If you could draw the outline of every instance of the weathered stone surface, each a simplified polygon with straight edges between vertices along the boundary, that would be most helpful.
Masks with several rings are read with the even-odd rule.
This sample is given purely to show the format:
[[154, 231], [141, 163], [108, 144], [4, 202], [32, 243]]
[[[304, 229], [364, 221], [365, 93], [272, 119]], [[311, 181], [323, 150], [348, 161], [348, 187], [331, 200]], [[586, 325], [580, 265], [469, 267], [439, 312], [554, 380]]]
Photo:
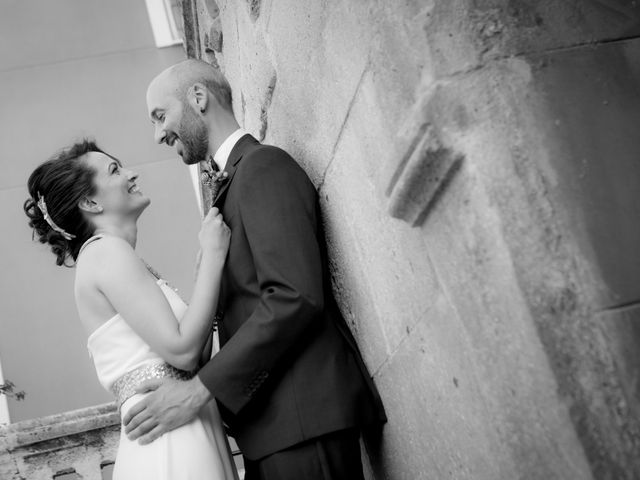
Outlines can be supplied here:
[[[295, 0], [272, 2], [268, 23], [265, 27], [265, 38], [270, 50], [278, 76], [278, 87], [270, 108], [270, 123], [280, 126], [268, 132], [266, 140], [290, 149], [295, 156], [304, 164], [313, 180], [317, 183], [331, 159], [343, 125], [348, 115], [351, 103], [358, 89], [367, 65], [367, 46], [371, 39], [371, 33], [358, 15], [359, 5], [353, 5], [348, 2], [332, 2], [330, 8], [324, 6], [322, 2], [299, 2]], [[306, 141], [293, 144], [292, 140], [302, 138]]]
[[217, 0], [203, 0], [202, 2], [205, 9], [207, 19], [208, 18], [214, 20], [219, 16], [220, 9]]
[[185, 49], [188, 57], [199, 58], [201, 57], [201, 44], [199, 28], [197, 5], [196, 0], [182, 0], [183, 24], [185, 37], [184, 41]]
[[120, 418], [114, 404], [106, 404], [42, 418], [20, 422], [0, 427], [0, 478], [8, 480], [49, 480], [66, 473], [77, 473], [80, 478], [87, 480], [102, 480], [102, 468], [114, 462], [120, 431]]
[[[633, 305], [627, 307], [605, 310], [599, 313], [597, 319], [602, 329], [602, 333], [614, 358], [617, 372], [621, 380], [621, 386], [626, 392], [626, 398], [640, 398], [640, 351], [637, 347], [640, 337], [640, 305]], [[630, 415], [636, 419], [640, 418], [640, 409], [637, 403], [624, 401], [617, 406], [622, 409], [632, 409]]]
[[582, 252], [599, 271], [604, 281], [603, 287], [592, 299], [598, 309], [623, 305], [640, 299], [640, 283], [636, 280], [640, 267], [640, 256], [636, 253], [640, 240], [640, 202], [637, 197], [640, 178], [640, 165], [637, 160], [640, 149], [640, 137], [635, 134], [635, 126], [640, 120], [640, 96], [637, 86], [640, 81], [640, 39], [568, 51], [560, 51], [530, 56], [529, 61], [534, 67], [532, 72], [537, 94], [548, 98], [548, 104], [534, 111], [540, 134], [544, 136], [549, 160], [543, 166], [542, 174], [547, 182], [548, 195], [557, 203], [564, 205], [576, 232], [576, 240]]
[[[401, 2], [328, 0], [321, 2], [285, 0], [260, 2], [259, 16], [251, 17], [250, 2], [226, 2], [219, 11], [225, 45], [214, 56], [234, 87], [234, 108], [243, 125], [266, 141], [284, 147], [302, 164], [318, 187], [325, 217], [335, 292], [382, 394], [389, 416], [379, 451], [370, 449], [367, 471], [372, 478], [574, 479], [640, 478], [637, 422], [638, 400], [630, 320], [616, 310], [604, 333], [602, 307], [620, 307], [637, 301], [638, 269], [619, 261], [634, 255], [627, 242], [593, 234], [593, 225], [612, 225], [619, 237], [635, 238], [633, 228], [593, 215], [583, 193], [589, 188], [628, 224], [636, 216], [635, 161], [637, 157], [637, 47], [635, 41], [614, 42], [640, 34], [637, 2], [623, 0], [579, 1], [462, 0]], [[444, 195], [435, 198], [428, 182], [434, 177], [449, 179]], [[206, 32], [212, 18], [199, 18]], [[602, 253], [619, 247], [625, 254]]]
[[223, 38], [220, 19], [216, 18], [212, 23], [212, 24], [207, 35], [207, 39], [206, 44], [208, 49], [207, 53], [215, 52], [220, 53], [222, 52]]
[[436, 205], [422, 229], [428, 237], [433, 265], [460, 320], [459, 335], [467, 335], [471, 346], [474, 371], [482, 393], [480, 397], [486, 409], [485, 415], [495, 427], [503, 468], [517, 472], [513, 475], [503, 472], [498, 478], [590, 478], [589, 470], [571, 423], [568, 410], [558, 396], [556, 383], [528, 312], [522, 308], [523, 299], [508, 250], [503, 243], [500, 218], [477, 175], [476, 169], [481, 167], [472, 163], [478, 159], [470, 157], [447, 191], [447, 201]]
[[[496, 119], [487, 134], [496, 139], [503, 137], [511, 139], [509, 143], [495, 141], [491, 157], [510, 160], [492, 163], [489, 196], [498, 209], [503, 225], [503, 237], [512, 255], [516, 277], [531, 312], [531, 316], [557, 380], [560, 398], [570, 406], [569, 411], [572, 422], [596, 478], [634, 478], [633, 468], [627, 462], [634, 456], [619, 438], [625, 435], [613, 407], [621, 394], [611, 370], [611, 359], [600, 337], [599, 328], [590, 312], [592, 301], [596, 298], [589, 264], [579, 248], [574, 236], [579, 218], [568, 218], [568, 205], [555, 202], [549, 194], [549, 174], [555, 170], [549, 167], [552, 157], [547, 149], [552, 145], [550, 140], [543, 141], [532, 111], [539, 97], [532, 96], [530, 89], [533, 77], [523, 69], [521, 74], [494, 91], [494, 95], [505, 108], [501, 122]], [[607, 408], [598, 408], [605, 397]], [[612, 449], [619, 453], [611, 455]]]
[[242, 125], [259, 139], [263, 139], [267, 133], [270, 105], [276, 92], [276, 86], [279, 82], [279, 76], [274, 63], [269, 46], [261, 28], [251, 29], [252, 24], [245, 5], [241, 3], [227, 5], [221, 11], [220, 18], [215, 21], [220, 22], [223, 32], [238, 32], [240, 28], [248, 35], [224, 35], [224, 52], [217, 56], [221, 69], [230, 81], [233, 87], [234, 108]]
[[247, 0], [248, 7], [249, 9], [249, 13], [251, 20], [255, 22], [258, 18], [260, 16], [261, 0]]
[[429, 209], [444, 190], [462, 161], [462, 156], [443, 145], [431, 125], [426, 125], [414, 139], [403, 156], [397, 171], [393, 176], [388, 188], [390, 198], [389, 211], [393, 217], [403, 219], [415, 226], [423, 222]]
[[[430, 299], [432, 307], [375, 377], [378, 386], [382, 389], [384, 404], [401, 406], [390, 411], [380, 458], [374, 460], [375, 470], [380, 474], [384, 471], [394, 473], [389, 477], [400, 480], [453, 478], [518, 478], [516, 467], [503, 448], [495, 448], [500, 443], [499, 430], [485, 419], [493, 414], [483, 402], [483, 389], [472, 365], [472, 351], [467, 338], [454, 335], [449, 325], [455, 314], [443, 293]], [[412, 376], [405, 373], [409, 365], [422, 375]], [[469, 397], [478, 398], [477, 402], [467, 402]], [[416, 411], [422, 411], [420, 419], [415, 416]], [[411, 439], [406, 442], [397, 441], [402, 438]], [[416, 457], [417, 450], [423, 453]]]
[[[489, 1], [463, 0], [453, 0], [446, 2], [412, 2], [404, 9], [397, 10], [396, 16], [413, 14], [418, 23], [424, 24], [434, 70], [442, 77], [475, 68], [489, 60], [528, 53], [567, 49], [579, 46], [592, 46], [602, 41], [633, 37], [640, 35], [640, 5], [632, 0], [572, 0], [561, 2], [546, 0], [535, 2], [528, 0], [493, 0]], [[389, 4], [388, 9], [392, 11], [393, 5]]]
[[506, 2], [479, 2], [476, 7], [481, 13], [491, 9], [499, 10], [501, 27], [498, 33], [502, 38], [499, 42], [501, 55], [572, 47], [582, 45], [592, 45], [605, 41], [636, 36], [640, 34], [640, 5], [632, 0], [602, 0], [582, 1], [574, 0], [558, 3], [551, 0], [532, 2], [525, 0], [513, 0]]
[[[387, 199], [383, 189], [378, 187], [379, 166], [375, 160], [393, 152], [393, 133], [384, 129], [384, 117], [372, 110], [370, 100], [374, 92], [371, 74], [364, 77], [358, 96], [354, 100], [350, 115], [336, 149], [334, 159], [324, 176], [320, 189], [320, 195], [328, 225], [331, 227], [330, 243], [332, 260], [337, 277], [347, 281], [340, 290], [346, 301], [341, 304], [344, 310], [355, 311], [355, 323], [363, 322], [358, 331], [361, 348], [367, 351], [375, 345], [387, 345], [387, 351], [378, 349], [372, 358], [388, 355], [409, 335], [416, 322], [429, 313], [431, 294], [439, 291], [437, 279], [426, 254], [423, 236], [407, 224], [389, 217], [386, 211]], [[370, 280], [365, 285], [373, 290], [355, 289], [351, 286], [360, 283], [364, 277]], [[383, 338], [379, 339], [377, 330], [373, 328], [376, 317], [382, 329]], [[424, 256], [415, 257], [406, 255], [406, 251], [423, 252]], [[379, 362], [368, 364], [374, 372]], [[374, 302], [366, 300], [367, 296], [377, 298]], [[368, 244], [368, 249], [359, 249], [362, 244]], [[418, 302], [416, 298], [425, 299]]]
[[264, 93], [264, 97], [261, 103], [260, 114], [260, 129], [257, 137], [261, 142], [265, 138], [268, 126], [268, 111], [273, 97], [277, 82], [277, 77], [275, 71], [270, 80]]

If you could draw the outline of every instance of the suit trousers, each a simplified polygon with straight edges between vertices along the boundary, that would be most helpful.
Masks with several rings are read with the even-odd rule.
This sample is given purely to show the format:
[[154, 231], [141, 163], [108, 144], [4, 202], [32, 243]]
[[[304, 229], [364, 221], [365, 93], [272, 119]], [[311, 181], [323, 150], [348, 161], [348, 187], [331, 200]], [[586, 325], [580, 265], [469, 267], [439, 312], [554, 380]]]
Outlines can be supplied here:
[[252, 461], [245, 458], [245, 480], [364, 480], [359, 439], [360, 433], [358, 429], [352, 428], [330, 433], [296, 445], [268, 456], [256, 461]]

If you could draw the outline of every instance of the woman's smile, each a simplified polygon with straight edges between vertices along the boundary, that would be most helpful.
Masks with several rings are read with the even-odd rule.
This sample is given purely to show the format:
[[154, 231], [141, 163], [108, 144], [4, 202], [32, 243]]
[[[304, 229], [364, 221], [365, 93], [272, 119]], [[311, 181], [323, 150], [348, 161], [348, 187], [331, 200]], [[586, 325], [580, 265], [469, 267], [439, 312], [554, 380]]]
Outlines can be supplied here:
[[129, 187], [128, 192], [131, 193], [135, 193], [140, 194], [142, 193], [137, 184], [135, 183], [134, 183]]

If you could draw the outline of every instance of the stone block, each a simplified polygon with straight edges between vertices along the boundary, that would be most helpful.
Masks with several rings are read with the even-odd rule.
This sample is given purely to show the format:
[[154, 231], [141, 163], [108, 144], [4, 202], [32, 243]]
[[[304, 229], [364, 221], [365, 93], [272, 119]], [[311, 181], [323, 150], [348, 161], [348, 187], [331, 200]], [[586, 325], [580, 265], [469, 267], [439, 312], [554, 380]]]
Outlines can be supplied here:
[[235, 112], [240, 124], [257, 138], [263, 140], [267, 133], [271, 102], [276, 90], [276, 85], [279, 81], [268, 43], [266, 40], [261, 26], [251, 22], [244, 5], [238, 3], [223, 9], [219, 18], [212, 24], [211, 28], [219, 29], [225, 40], [221, 55], [217, 55], [224, 73], [232, 86]]
[[547, 195], [554, 204], [561, 205], [566, 212], [564, 222], [570, 224], [578, 247], [604, 283], [593, 300], [596, 309], [619, 306], [640, 299], [640, 257], [637, 253], [640, 237], [640, 193], [637, 187], [640, 181], [640, 166], [638, 159], [640, 140], [635, 127], [640, 121], [640, 97], [637, 86], [640, 81], [640, 40], [633, 40], [531, 56], [526, 59], [531, 64], [536, 93], [542, 101], [533, 107], [535, 126], [549, 152], [549, 163], [541, 170], [547, 185]]
[[380, 9], [375, 12], [376, 22], [376, 41], [372, 46], [371, 61], [374, 69], [393, 83], [402, 86], [397, 95], [403, 92], [412, 94], [417, 81], [424, 75], [435, 79], [444, 78], [477, 68], [481, 61], [481, 50], [474, 44], [475, 37], [469, 21], [468, 14], [473, 8], [470, 0], [450, 0], [446, 2], [426, 1], [410, 1], [402, 9], [389, 2], [380, 2]]
[[262, 1], [260, 0], [247, 0], [247, 6], [249, 10], [249, 15], [252, 21], [254, 22], [259, 18], [260, 14], [261, 5]]
[[422, 78], [416, 89], [414, 102], [406, 112], [396, 131], [393, 156], [389, 160], [383, 174], [389, 178], [386, 193], [390, 198], [389, 209], [392, 216], [403, 219], [415, 226], [422, 223], [433, 204], [444, 191], [451, 178], [461, 166], [464, 156], [458, 145], [463, 145], [462, 139], [466, 136], [473, 136], [473, 131], [478, 121], [478, 111], [475, 107], [473, 82], [471, 73], [444, 81], [434, 81], [429, 78]]
[[114, 462], [120, 431], [120, 418], [114, 404], [110, 403], [32, 420], [15, 423], [0, 428], [0, 473], [3, 479], [12, 480], [27, 478], [34, 480], [49, 480], [53, 478], [61, 478], [68, 474], [76, 474], [81, 478], [89, 480], [102, 480], [102, 470], [104, 466]]
[[[483, 401], [488, 411], [489, 423], [495, 424], [507, 457], [516, 459], [514, 466], [518, 473], [514, 478], [590, 478], [589, 468], [574, 430], [569, 413], [557, 391], [557, 384], [520, 289], [512, 261], [502, 238], [500, 218], [487, 195], [481, 176], [471, 168], [475, 158], [470, 158], [451, 184], [447, 195], [448, 201], [436, 205], [422, 228], [426, 236], [434, 269], [459, 318], [461, 328], [451, 325], [455, 330], [466, 333], [471, 346], [474, 369], [484, 395]], [[507, 475], [495, 478], [512, 478]]]
[[[570, 216], [550, 193], [557, 176], [552, 161], [561, 157], [549, 153], [552, 142], [545, 141], [534, 113], [544, 106], [546, 99], [535, 92], [531, 65], [518, 59], [511, 59], [469, 75], [470, 85], [485, 86], [476, 90], [477, 94], [468, 98], [467, 107], [477, 118], [471, 131], [460, 137], [459, 147], [467, 155], [464, 167], [450, 187], [450, 203], [462, 199], [454, 192], [458, 181], [471, 182], [461, 190], [472, 195], [467, 201], [478, 213], [464, 218], [451, 203], [446, 206], [459, 226], [448, 231], [443, 227], [440, 206], [436, 206], [424, 228], [440, 240], [439, 252], [456, 251], [456, 263], [465, 259], [464, 249], [453, 248], [452, 239], [458, 242], [460, 229], [469, 231], [477, 214], [483, 227], [494, 225], [495, 231], [480, 243], [488, 245], [481, 250], [491, 255], [482, 262], [459, 267], [480, 277], [452, 296], [464, 320], [478, 315], [480, 305], [487, 309], [482, 316], [485, 320], [472, 338], [483, 338], [478, 344], [485, 353], [480, 364], [500, 368], [499, 382], [492, 387], [499, 393], [491, 400], [508, 403], [496, 406], [500, 411], [517, 412], [518, 422], [507, 424], [520, 448], [515, 452], [523, 465], [538, 463], [537, 455], [554, 457], [556, 446], [544, 439], [549, 428], [555, 432], [552, 438], [565, 437], [560, 443], [585, 471], [592, 470], [595, 478], [631, 478], [635, 475], [628, 433], [615, 406], [620, 395], [620, 387], [590, 310], [591, 300], [595, 299], [589, 265], [575, 243], [577, 218]], [[501, 263], [512, 272], [484, 271], [487, 266], [499, 267], [490, 257], [499, 252], [510, 253]], [[437, 271], [443, 278], [450, 272], [439, 267], [441, 256], [434, 254], [432, 258]], [[524, 383], [517, 372], [525, 369], [535, 382]], [[485, 237], [472, 227], [474, 244]], [[495, 357], [486, 349], [492, 346], [503, 355]], [[481, 278], [492, 278], [491, 285], [481, 283]], [[531, 441], [536, 442], [536, 449], [526, 447]], [[547, 125], [549, 109], [543, 109]], [[544, 461], [546, 465], [556, 466], [556, 462]], [[557, 396], [547, 393], [557, 388]], [[543, 387], [531, 388], [538, 381]], [[537, 426], [523, 430], [522, 425]], [[496, 330], [481, 331], [489, 326]], [[571, 407], [565, 411], [562, 402]]]
[[389, 211], [392, 217], [405, 220], [413, 226], [419, 225], [424, 221], [430, 207], [444, 191], [452, 176], [458, 169], [463, 157], [452, 150], [443, 145], [431, 125], [426, 125], [411, 142], [409, 148], [400, 160], [398, 169], [392, 177], [387, 191], [389, 196]]
[[[373, 468], [378, 478], [392, 478], [400, 480], [411, 480], [422, 478], [488, 479], [533, 478], [524, 476], [518, 477], [514, 460], [509, 457], [508, 447], [501, 443], [499, 421], [484, 401], [485, 390], [480, 384], [467, 341], [455, 327], [455, 313], [444, 296], [440, 295], [432, 298], [433, 307], [429, 315], [420, 322], [377, 374], [375, 380], [381, 391], [389, 419], [384, 428], [384, 438], [378, 457], [373, 460]], [[421, 372], [414, 376], [408, 372]]]
[[[378, 189], [376, 177], [386, 157], [385, 147], [390, 152], [390, 145], [376, 128], [378, 122], [367, 101], [369, 96], [360, 93], [354, 100], [351, 113], [336, 148], [334, 158], [324, 176], [319, 190], [326, 216], [336, 241], [332, 242], [332, 253], [337, 270], [348, 280], [346, 290], [350, 292], [357, 308], [365, 308], [374, 315], [382, 330], [388, 351], [392, 352], [405, 339], [416, 323], [428, 315], [432, 297], [441, 291], [429, 259], [430, 254], [421, 234], [405, 223], [391, 218], [386, 212], [386, 199], [383, 192]], [[361, 336], [363, 348], [369, 348], [370, 339]], [[357, 321], [371, 321], [368, 316], [359, 317]], [[370, 80], [368, 76], [363, 80], [363, 85], [368, 85]], [[375, 345], [386, 346], [377, 341]], [[403, 252], [414, 252], [410, 256]], [[355, 269], [356, 275], [348, 269]]]
[[214, 20], [218, 18], [220, 10], [217, 0], [200, 0], [204, 8], [200, 15], [202, 17], [206, 17], [207, 19]]
[[334, 199], [341, 199], [340, 185], [330, 181], [321, 192], [321, 206], [325, 222], [325, 234], [330, 257], [330, 268], [332, 279], [332, 287], [342, 313], [357, 341], [366, 363], [372, 375], [386, 360], [390, 349], [386, 340], [382, 316], [378, 310], [377, 302], [370, 300], [377, 297], [369, 285], [360, 281], [368, 276], [360, 257], [355, 250], [344, 249], [344, 245], [349, 245], [358, 233], [351, 228], [351, 219], [345, 216], [345, 212]]
[[585, 45], [595, 45], [600, 41], [629, 38], [640, 34], [640, 6], [637, 2], [624, 0], [602, 0], [586, 2], [577, 0], [558, 2], [548, 0], [537, 2], [522, 0], [499, 1], [487, 2], [469, 9], [471, 29], [476, 33], [476, 44], [487, 54], [501, 57], [526, 53], [556, 50]]
[[205, 43], [206, 47], [209, 51], [220, 53], [222, 52], [223, 42], [222, 25], [220, 19], [216, 18], [212, 23], [207, 34]]
[[367, 66], [369, 45], [371, 41], [372, 30], [362, 15], [366, 15], [367, 9], [360, 4], [332, 0], [328, 2], [301, 2], [294, 0], [273, 2], [265, 32], [278, 74], [278, 92], [274, 95], [269, 114], [270, 120], [277, 128], [267, 134], [267, 141], [288, 147], [294, 139], [303, 139], [304, 151], [301, 159], [315, 184], [321, 182], [321, 176], [333, 156], [334, 149]]
[[640, 398], [640, 350], [636, 347], [640, 341], [640, 305], [635, 304], [629, 307], [603, 311], [598, 314], [597, 319], [615, 361], [616, 368], [621, 378], [621, 385], [624, 390], [626, 399], [625, 405], [620, 405], [620, 407], [631, 410], [630, 414], [635, 418], [640, 418], [640, 409], [635, 399]]

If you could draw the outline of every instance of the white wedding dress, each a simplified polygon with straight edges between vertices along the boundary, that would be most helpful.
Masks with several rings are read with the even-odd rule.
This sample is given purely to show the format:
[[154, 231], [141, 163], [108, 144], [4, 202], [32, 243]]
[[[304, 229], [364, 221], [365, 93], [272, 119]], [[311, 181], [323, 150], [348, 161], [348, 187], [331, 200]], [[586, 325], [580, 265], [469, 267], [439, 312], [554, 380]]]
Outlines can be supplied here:
[[[112, 480], [238, 480], [237, 473], [215, 401], [212, 401], [202, 409], [198, 417], [189, 423], [165, 434], [148, 445], [142, 445], [128, 439], [122, 427]], [[113, 393], [125, 378], [128, 388], [135, 387], [134, 383], [164, 369], [171, 369], [129, 326], [118, 313], [94, 331], [88, 338], [88, 349], [93, 359], [99, 380], [106, 389]], [[175, 291], [159, 278], [158, 284], [168, 301], [176, 317], [180, 320], [187, 307]], [[136, 393], [121, 404], [122, 417], [143, 395]], [[131, 372], [137, 372], [142, 374], [132, 376]]]

